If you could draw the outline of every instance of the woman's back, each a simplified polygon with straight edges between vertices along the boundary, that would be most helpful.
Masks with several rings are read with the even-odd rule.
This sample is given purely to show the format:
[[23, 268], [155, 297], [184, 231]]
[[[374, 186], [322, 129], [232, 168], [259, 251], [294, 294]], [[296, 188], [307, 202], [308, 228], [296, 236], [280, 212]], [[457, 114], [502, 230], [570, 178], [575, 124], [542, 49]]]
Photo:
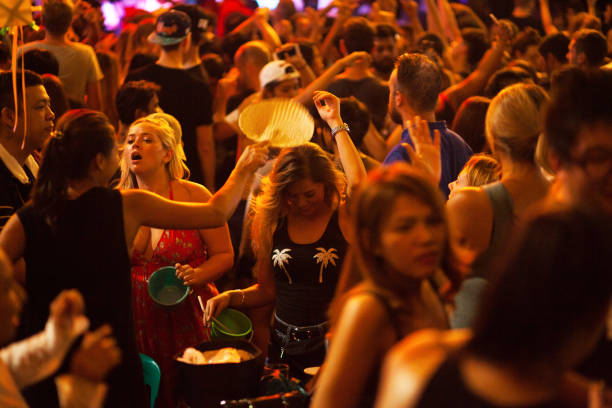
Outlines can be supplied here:
[[122, 364], [109, 375], [110, 390], [106, 406], [121, 407], [138, 407], [146, 403], [142, 371], [135, 343], [131, 307], [130, 265], [125, 242], [121, 196], [119, 192], [102, 188], [93, 188], [74, 200], [69, 200], [59, 215], [54, 228], [49, 226], [33, 206], [29, 205], [17, 213], [24, 227], [26, 239], [25, 257], [26, 265], [26, 289], [30, 300], [24, 310], [24, 317], [19, 336], [25, 337], [43, 329], [48, 313], [48, 304], [62, 289], [77, 288], [84, 296], [87, 314], [94, 329], [104, 323], [111, 324], [115, 336], [122, 351]]

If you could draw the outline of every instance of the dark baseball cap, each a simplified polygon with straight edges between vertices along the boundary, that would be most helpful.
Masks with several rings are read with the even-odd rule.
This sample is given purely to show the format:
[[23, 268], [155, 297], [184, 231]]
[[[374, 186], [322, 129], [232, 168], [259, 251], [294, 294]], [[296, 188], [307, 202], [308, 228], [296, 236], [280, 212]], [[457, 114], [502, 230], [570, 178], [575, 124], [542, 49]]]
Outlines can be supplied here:
[[183, 12], [175, 10], [171, 10], [162, 14], [157, 18], [155, 32], [150, 34], [148, 38], [149, 42], [162, 45], [171, 45], [179, 43], [185, 39], [190, 32], [191, 26], [191, 20], [189, 16]]

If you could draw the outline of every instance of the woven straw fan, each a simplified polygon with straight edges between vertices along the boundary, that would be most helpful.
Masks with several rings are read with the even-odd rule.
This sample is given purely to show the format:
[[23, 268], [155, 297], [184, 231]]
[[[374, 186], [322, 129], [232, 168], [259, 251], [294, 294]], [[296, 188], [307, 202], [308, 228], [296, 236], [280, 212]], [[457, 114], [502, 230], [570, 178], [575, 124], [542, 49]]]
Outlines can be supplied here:
[[310, 140], [314, 131], [314, 122], [312, 117], [304, 106], [295, 100], [283, 98], [271, 98], [251, 105], [244, 109], [239, 118], [239, 127], [248, 138], [256, 142], [268, 140], [273, 147], [291, 147], [303, 144]]

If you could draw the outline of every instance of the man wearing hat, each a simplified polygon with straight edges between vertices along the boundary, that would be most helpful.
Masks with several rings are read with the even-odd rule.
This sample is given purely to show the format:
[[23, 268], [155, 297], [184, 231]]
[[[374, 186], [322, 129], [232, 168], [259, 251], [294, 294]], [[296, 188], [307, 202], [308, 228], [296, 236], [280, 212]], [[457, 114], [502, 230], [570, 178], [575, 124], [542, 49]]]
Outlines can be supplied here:
[[187, 51], [184, 55], [184, 68], [194, 75], [201, 77], [204, 81], [208, 83], [208, 74], [203, 66], [200, 56], [200, 47], [210, 41], [214, 38], [213, 30], [215, 26], [216, 17], [198, 5], [188, 4], [178, 4], [171, 9], [186, 13], [191, 18], [191, 38], [190, 45]]
[[192, 22], [189, 16], [183, 12], [176, 10], [171, 10], [160, 15], [157, 20], [155, 32], [150, 35], [148, 41], [161, 46], [161, 55], [156, 63], [142, 68], [129, 74], [125, 81], [144, 80], [154, 82], [160, 86], [159, 97], [159, 103], [163, 111], [176, 117], [181, 124], [183, 131], [183, 139], [187, 165], [191, 172], [191, 181], [202, 184], [214, 191], [215, 155], [214, 142], [212, 132], [212, 96], [207, 85], [202, 78], [189, 72], [185, 67], [184, 58], [190, 47]]

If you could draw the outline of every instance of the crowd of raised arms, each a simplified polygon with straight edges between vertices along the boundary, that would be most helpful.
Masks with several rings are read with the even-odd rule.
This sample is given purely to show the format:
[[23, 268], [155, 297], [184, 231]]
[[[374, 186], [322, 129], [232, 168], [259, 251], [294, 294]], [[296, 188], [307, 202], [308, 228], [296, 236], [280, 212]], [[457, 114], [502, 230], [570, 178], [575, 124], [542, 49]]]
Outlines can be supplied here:
[[[139, 353], [151, 357], [162, 369], [157, 408], [184, 407], [175, 358], [187, 348], [211, 340], [210, 324], [228, 307], [247, 313], [253, 326], [252, 344], [262, 351], [267, 364], [285, 363], [295, 386], [305, 390], [300, 401], [313, 407], [612, 407], [612, 201], [612, 0], [334, 0], [328, 4], [282, 0], [271, 10], [251, 0], [199, 0], [197, 5], [174, 1], [152, 12], [100, 0], [45, 0], [33, 16], [36, 25], [0, 33], [0, 407], [150, 407]], [[192, 292], [174, 309], [160, 307], [148, 293], [151, 274], [164, 266], [176, 267], [176, 275]], [[249, 122], [263, 128], [276, 117], [261, 109], [282, 109], [302, 118], [261, 134], [245, 130]], [[102, 10], [122, 9], [120, 24], [111, 30]]]

